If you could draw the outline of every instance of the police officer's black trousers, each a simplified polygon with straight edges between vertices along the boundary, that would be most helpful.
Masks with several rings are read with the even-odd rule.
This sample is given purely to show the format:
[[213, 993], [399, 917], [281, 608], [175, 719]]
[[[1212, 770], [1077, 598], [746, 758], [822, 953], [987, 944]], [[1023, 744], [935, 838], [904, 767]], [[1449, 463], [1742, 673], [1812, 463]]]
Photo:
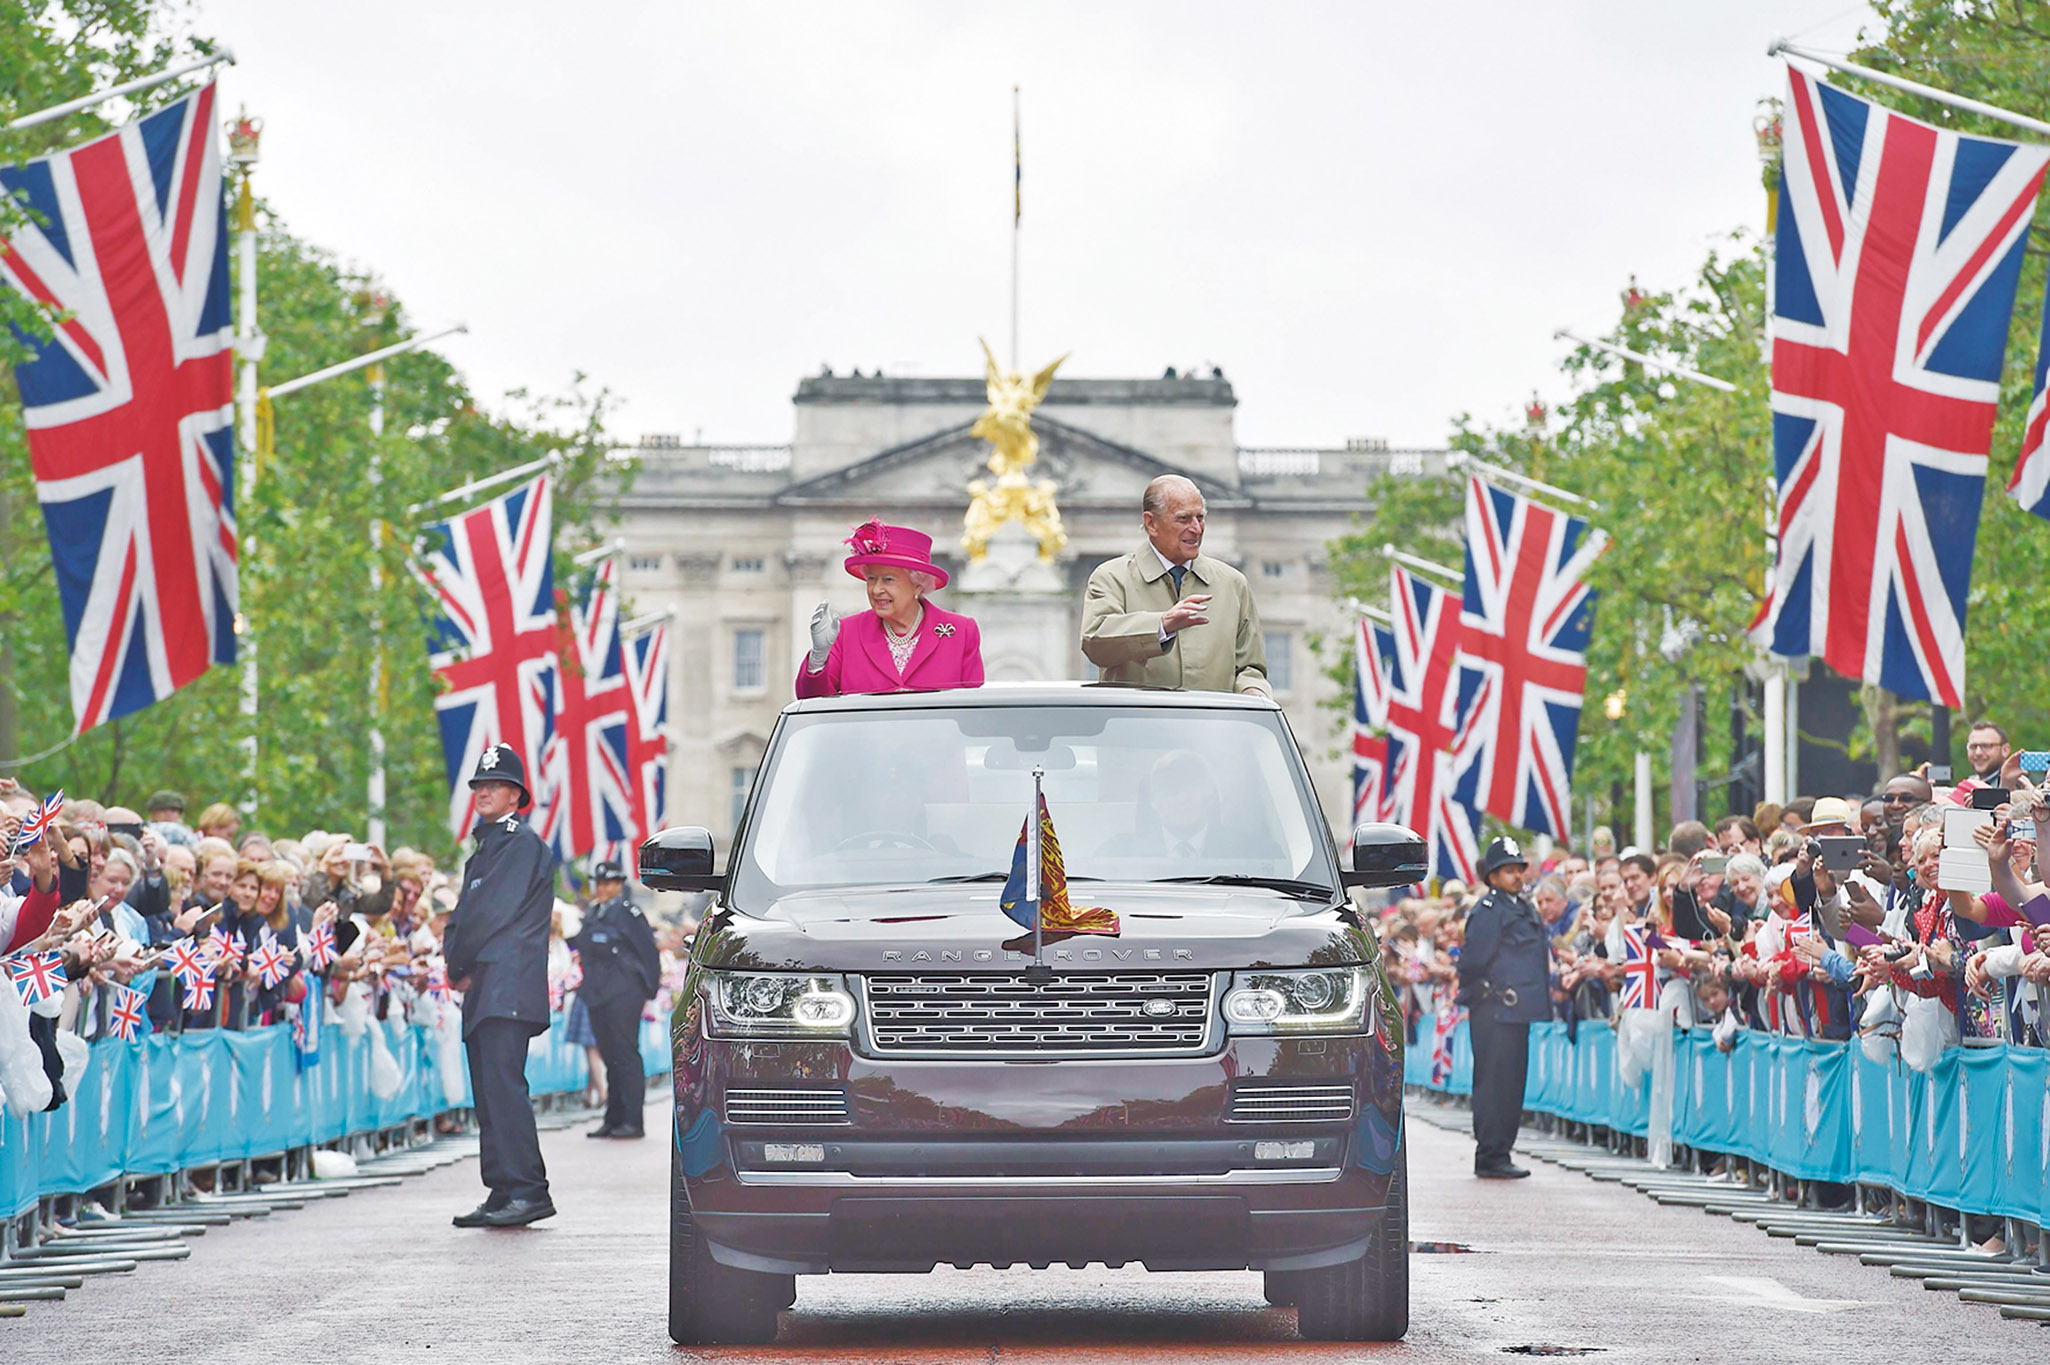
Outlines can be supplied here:
[[465, 1043], [480, 1141], [480, 1176], [492, 1193], [487, 1202], [495, 1208], [513, 1200], [546, 1200], [549, 1191], [525, 1074], [531, 1028], [514, 1019], [490, 1018], [478, 1021], [468, 1031]]
[[1471, 1018], [1469, 1024], [1473, 1061], [1473, 1083], [1471, 1101], [1476, 1149], [1475, 1166], [1478, 1171], [1508, 1163], [1520, 1124], [1527, 1070], [1529, 1023], [1508, 1023]]
[[607, 1100], [604, 1127], [617, 1132], [642, 1133], [644, 1123], [645, 1077], [638, 1044], [642, 1002], [629, 996], [600, 1003], [586, 1002], [589, 1019], [606, 1072]]

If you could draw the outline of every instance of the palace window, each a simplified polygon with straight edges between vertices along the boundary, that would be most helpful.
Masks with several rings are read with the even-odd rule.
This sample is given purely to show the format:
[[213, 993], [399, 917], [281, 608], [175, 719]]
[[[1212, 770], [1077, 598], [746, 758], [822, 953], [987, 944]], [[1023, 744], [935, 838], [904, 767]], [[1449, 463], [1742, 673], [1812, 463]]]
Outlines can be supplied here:
[[1292, 690], [1292, 657], [1293, 633], [1282, 631], [1265, 631], [1262, 638], [1267, 660], [1267, 676], [1273, 691], [1278, 694]]
[[1263, 560], [1262, 565], [1262, 573], [1264, 578], [1275, 579], [1285, 577], [1287, 572], [1287, 562], [1278, 560]]
[[748, 766], [734, 766], [730, 772], [730, 828], [737, 830], [742, 820], [756, 769]]
[[759, 629], [741, 629], [733, 632], [733, 687], [738, 692], [761, 691], [764, 687], [764, 632]]
[[631, 571], [640, 572], [656, 572], [662, 568], [663, 558], [659, 553], [655, 555], [632, 555], [628, 557], [628, 567]]
[[736, 557], [732, 562], [732, 570], [737, 573], [746, 573], [757, 574], [765, 571], [765, 561], [763, 557]]

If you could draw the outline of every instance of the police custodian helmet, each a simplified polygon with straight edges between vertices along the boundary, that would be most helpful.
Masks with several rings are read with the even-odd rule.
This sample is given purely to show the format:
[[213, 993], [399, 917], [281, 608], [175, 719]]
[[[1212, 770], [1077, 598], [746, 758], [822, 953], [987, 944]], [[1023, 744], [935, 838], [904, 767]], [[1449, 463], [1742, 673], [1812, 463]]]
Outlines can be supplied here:
[[477, 768], [467, 783], [472, 789], [482, 783], [495, 781], [513, 784], [521, 790], [519, 808], [523, 809], [532, 804], [531, 789], [528, 785], [523, 761], [518, 751], [505, 743], [497, 743], [486, 748], [480, 757]]
[[1509, 865], [1527, 865], [1527, 859], [1514, 839], [1507, 836], [1500, 836], [1490, 841], [1483, 855], [1480, 867], [1480, 874], [1484, 879], [1500, 868]]
[[593, 881], [622, 881], [627, 878], [623, 865], [615, 859], [605, 858], [592, 865], [591, 874]]

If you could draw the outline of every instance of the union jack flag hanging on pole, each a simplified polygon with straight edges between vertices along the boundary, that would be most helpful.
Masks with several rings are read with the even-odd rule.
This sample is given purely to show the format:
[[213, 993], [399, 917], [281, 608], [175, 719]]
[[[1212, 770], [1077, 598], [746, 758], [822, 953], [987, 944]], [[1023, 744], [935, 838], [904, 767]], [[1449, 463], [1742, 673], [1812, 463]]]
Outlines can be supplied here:
[[214, 84], [79, 148], [0, 170], [0, 188], [28, 210], [31, 221], [0, 243], [0, 279], [46, 310], [54, 336], [47, 344], [22, 336], [34, 357], [14, 369], [70, 650], [69, 678], [76, 733], [142, 709], [198, 678], [212, 664], [233, 662], [238, 588], [227, 224], [215, 120]]
[[602, 559], [582, 603], [561, 612], [561, 665], [556, 674], [552, 728], [537, 780], [535, 829], [566, 861], [581, 857], [605, 842], [640, 838], [634, 826], [637, 784], [630, 765], [629, 736], [633, 720], [628, 678], [623, 668], [615, 558]]
[[1790, 67], [1784, 166], [1780, 183], [1771, 316], [1774, 450], [1779, 504], [1777, 559], [1753, 637], [1783, 658], [1819, 655], [1836, 671], [1906, 696], [1962, 706], [1966, 599], [2007, 334], [2028, 227], [2050, 150], [1943, 131], [1837, 90]]
[[634, 778], [636, 841], [657, 830], [665, 812], [666, 776], [668, 758], [667, 707], [670, 685], [670, 641], [668, 621], [659, 621], [624, 642], [623, 657], [633, 717], [628, 729], [628, 770]]
[[1471, 695], [1463, 704], [1458, 769], [1472, 776], [1479, 808], [1521, 828], [1565, 838], [1570, 818], [1570, 781], [1584, 690], [1594, 597], [1583, 581], [1586, 570], [1606, 546], [1606, 537], [1584, 521], [1470, 475], [1467, 488], [1465, 580], [1458, 641], [1461, 665], [1468, 671]]
[[1478, 868], [1477, 813], [1456, 785], [1453, 756], [1459, 710], [1458, 670], [1454, 660], [1460, 610], [1454, 596], [1398, 566], [1391, 568], [1392, 653], [1383, 662], [1388, 680], [1386, 717], [1387, 749], [1384, 808], [1389, 819], [1418, 833], [1429, 847], [1433, 875], [1475, 883]]
[[2027, 411], [2021, 445], [2008, 488], [2009, 493], [2022, 508], [2039, 517], [2050, 519], [2050, 454], [2046, 454], [2046, 427], [2050, 427], [2050, 400], [2046, 400], [2046, 378], [2050, 378], [2050, 284], [2046, 289], [2031, 403]]
[[1388, 680], [1384, 662], [1394, 654], [1393, 630], [1362, 618], [1355, 634], [1355, 677], [1352, 732], [1353, 752], [1353, 823], [1386, 820], [1386, 773], [1388, 741], [1379, 731], [1387, 724]]
[[538, 774], [551, 731], [558, 662], [558, 646], [552, 566], [552, 502], [549, 478], [544, 475], [464, 515], [429, 526], [413, 568], [439, 608], [430, 615], [431, 662], [445, 689], [435, 701], [450, 792], [449, 825], [459, 839], [469, 833], [475, 810], [467, 783], [485, 749], [501, 741], [518, 751], [529, 775]]

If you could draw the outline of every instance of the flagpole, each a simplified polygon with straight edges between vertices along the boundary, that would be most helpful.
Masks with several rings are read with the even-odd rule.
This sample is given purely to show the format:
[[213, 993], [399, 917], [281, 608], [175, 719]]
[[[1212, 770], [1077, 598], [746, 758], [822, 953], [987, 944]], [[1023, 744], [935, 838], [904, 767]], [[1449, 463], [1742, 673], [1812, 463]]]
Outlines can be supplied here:
[[1036, 765], [1033, 769], [1033, 799], [1028, 821], [1028, 833], [1025, 899], [1032, 908], [1033, 920], [1033, 964], [1024, 974], [1026, 980], [1036, 982], [1050, 980], [1052, 974], [1042, 961], [1043, 935], [1043, 907], [1041, 902], [1044, 890], [1041, 874], [1042, 836], [1043, 766]]
[[1463, 585], [1464, 572], [1396, 550], [1392, 544], [1383, 544], [1382, 551], [1384, 558], [1417, 572], [1440, 576]]
[[1017, 372], [1019, 365], [1019, 279], [1020, 235], [1022, 215], [1022, 155], [1020, 113], [1020, 86], [1013, 86], [1014, 140], [1014, 221], [1011, 248], [1011, 335], [1010, 359], [1012, 372]]
[[230, 49], [224, 47], [211, 55], [196, 59], [153, 75], [138, 78], [105, 90], [18, 117], [6, 125], [7, 131], [19, 131], [53, 121], [115, 98], [148, 90], [169, 82], [192, 72], [223, 64], [235, 64], [236, 59]]
[[1796, 57], [1909, 94], [1919, 96], [1956, 109], [2000, 121], [2042, 136], [2050, 136], [2050, 124], [1991, 105], [1901, 77], [1819, 53], [1799, 46], [1786, 39], [1776, 39], [1769, 45], [1767, 55]]
[[1663, 360], [1611, 343], [1580, 336], [1568, 329], [1562, 328], [1554, 332], [1554, 338], [1567, 340], [1697, 382], [1727, 393], [1737, 393], [1737, 386], [1730, 382], [1672, 362]]
[[1454, 470], [1465, 468], [1472, 469], [1484, 480], [1493, 480], [1513, 484], [1529, 492], [1550, 497], [1594, 511], [1599, 510], [1599, 504], [1583, 496], [1495, 465], [1463, 452], [1455, 452], [1447, 457], [1447, 469]]
[[558, 465], [566, 458], [563, 452], [555, 451], [538, 459], [471, 481], [425, 502], [412, 505], [406, 510], [410, 513], [418, 513], [450, 502], [459, 501], [471, 495]]

